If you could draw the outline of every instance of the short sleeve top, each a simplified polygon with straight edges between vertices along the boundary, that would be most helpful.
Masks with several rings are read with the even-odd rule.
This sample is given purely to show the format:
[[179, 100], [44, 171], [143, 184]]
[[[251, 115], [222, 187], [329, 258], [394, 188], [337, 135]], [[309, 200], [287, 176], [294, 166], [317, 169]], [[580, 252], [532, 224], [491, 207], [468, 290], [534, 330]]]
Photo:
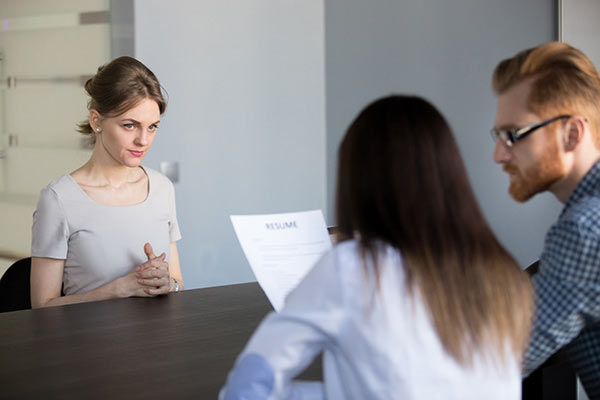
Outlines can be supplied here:
[[64, 293], [68, 295], [88, 292], [128, 273], [138, 265], [147, 260], [143, 247], [146, 242], [151, 244], [156, 255], [165, 253], [169, 259], [170, 243], [179, 240], [181, 236], [176, 216], [174, 188], [168, 178], [154, 170], [143, 167], [149, 179], [149, 190], [147, 198], [141, 203], [128, 206], [108, 206], [100, 204], [90, 198], [69, 173], [48, 184], [41, 192], [36, 211], [33, 215], [32, 240], [32, 256], [65, 260], [63, 279]]

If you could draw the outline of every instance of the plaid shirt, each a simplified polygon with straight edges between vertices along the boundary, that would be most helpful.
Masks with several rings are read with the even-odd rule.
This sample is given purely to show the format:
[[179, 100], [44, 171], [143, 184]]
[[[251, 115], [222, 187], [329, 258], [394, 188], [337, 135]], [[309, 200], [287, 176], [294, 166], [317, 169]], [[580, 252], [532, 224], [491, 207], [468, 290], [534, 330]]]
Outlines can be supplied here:
[[565, 347], [590, 399], [600, 399], [600, 187], [600, 162], [595, 164], [578, 185], [569, 198], [557, 221], [547, 233], [538, 273], [533, 276], [533, 283], [536, 293], [536, 316], [530, 343], [524, 362], [524, 374], [528, 375], [559, 349]]

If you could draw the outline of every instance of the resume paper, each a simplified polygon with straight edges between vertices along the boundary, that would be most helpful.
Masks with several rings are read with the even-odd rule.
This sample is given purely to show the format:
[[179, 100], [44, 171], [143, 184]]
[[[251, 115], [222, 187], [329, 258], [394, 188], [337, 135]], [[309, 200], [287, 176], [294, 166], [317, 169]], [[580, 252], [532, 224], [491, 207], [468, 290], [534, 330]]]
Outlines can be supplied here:
[[286, 296], [305, 276], [324, 253], [331, 248], [331, 242], [321, 210], [303, 212], [261, 215], [235, 215], [230, 216], [235, 231], [242, 248], [258, 282], [276, 311], [280, 311], [284, 304]]

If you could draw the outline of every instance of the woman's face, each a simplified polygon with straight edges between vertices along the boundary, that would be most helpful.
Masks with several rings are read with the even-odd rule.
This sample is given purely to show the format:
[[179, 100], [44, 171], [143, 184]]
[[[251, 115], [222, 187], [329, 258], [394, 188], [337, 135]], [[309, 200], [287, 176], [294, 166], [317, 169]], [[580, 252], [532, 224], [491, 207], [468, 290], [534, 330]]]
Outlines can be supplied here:
[[122, 165], [130, 167], [135, 167], [139, 166], [149, 149], [153, 141], [160, 122], [160, 111], [157, 103], [153, 100], [146, 98], [139, 102], [133, 107], [119, 116], [107, 118], [98, 117], [98, 124], [92, 125], [97, 131], [97, 143], [113, 160]]

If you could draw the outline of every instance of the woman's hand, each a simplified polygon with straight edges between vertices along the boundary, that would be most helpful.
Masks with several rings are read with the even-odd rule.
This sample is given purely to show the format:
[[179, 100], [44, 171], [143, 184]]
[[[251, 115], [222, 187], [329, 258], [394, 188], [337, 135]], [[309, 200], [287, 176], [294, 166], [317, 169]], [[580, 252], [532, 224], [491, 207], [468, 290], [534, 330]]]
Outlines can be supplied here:
[[171, 280], [169, 272], [169, 265], [165, 260], [167, 254], [163, 253], [157, 257], [154, 255], [153, 250], [150, 244], [147, 242], [144, 246], [144, 250], [149, 260], [140, 265], [134, 270], [137, 282], [146, 296], [154, 296], [169, 293], [171, 286]]
[[148, 288], [138, 282], [138, 277], [137, 268], [131, 271], [126, 275], [116, 280], [117, 284], [117, 297], [125, 298], [128, 297], [151, 297], [144, 289]]
[[[83, 302], [135, 296], [140, 297], [151, 297], [169, 292], [173, 283], [170, 275], [169, 264], [165, 261], [166, 257], [165, 252], [156, 258], [150, 244], [146, 243], [144, 248], [148, 261], [138, 266], [126, 275], [116, 279], [100, 287], [85, 293], [61, 296], [61, 285], [63, 277], [65, 260], [59, 259], [32, 257], [31, 276], [31, 303], [33, 308], [79, 303]], [[183, 288], [179, 266], [175, 242], [171, 242], [171, 261], [174, 266], [174, 273], [179, 282], [179, 288]]]

